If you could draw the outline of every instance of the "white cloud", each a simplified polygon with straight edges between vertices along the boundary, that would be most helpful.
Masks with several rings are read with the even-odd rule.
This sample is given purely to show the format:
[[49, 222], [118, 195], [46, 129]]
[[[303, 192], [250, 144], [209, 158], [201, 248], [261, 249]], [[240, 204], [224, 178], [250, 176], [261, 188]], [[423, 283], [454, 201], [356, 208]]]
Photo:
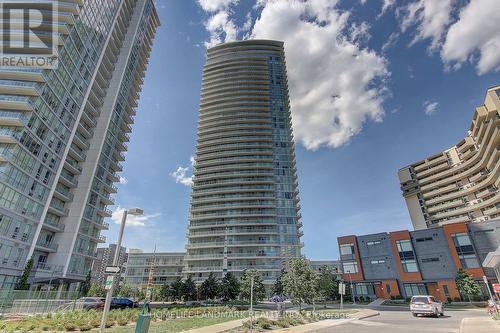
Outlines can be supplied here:
[[119, 179], [119, 183], [123, 185], [128, 183], [128, 179], [124, 177], [120, 176]]
[[379, 18], [385, 14], [389, 9], [395, 5], [396, 1], [397, 0], [383, 0], [382, 7], [381, 11], [377, 17], [378, 18]]
[[402, 16], [401, 29], [404, 33], [409, 27], [416, 25], [416, 33], [410, 45], [428, 38], [432, 41], [428, 50], [432, 51], [438, 50], [442, 42], [443, 36], [446, 32], [451, 20], [451, 13], [453, 0], [418, 0], [398, 9], [399, 16]]
[[[479, 74], [483, 74], [490, 71], [500, 72], [500, 1], [496, 0], [473, 0], [461, 9], [458, 21], [451, 26], [448, 31], [441, 52], [441, 57], [445, 64], [456, 69], [460, 67], [465, 61], [469, 60], [473, 62], [477, 61], [476, 67]], [[478, 57], [474, 57], [474, 53], [478, 53]]]
[[394, 46], [397, 42], [399, 37], [399, 33], [395, 32], [394, 32], [390, 34], [387, 40], [382, 46], [381, 50], [384, 52], [385, 52], [390, 48]]
[[192, 186], [193, 184], [193, 178], [192, 174], [194, 163], [194, 158], [192, 155], [190, 158], [190, 165], [185, 167], [181, 166], [178, 166], [176, 170], [168, 174], [173, 177], [176, 183], [182, 184], [186, 186]]
[[[269, 0], [264, 3], [260, 17], [255, 23], [252, 34], [252, 38], [265, 38], [281, 40], [285, 42], [295, 137], [309, 149], [316, 149], [323, 145], [337, 147], [347, 143], [352, 136], [360, 132], [366, 120], [381, 121], [384, 115], [382, 104], [386, 90], [383, 80], [389, 75], [386, 60], [375, 52], [366, 48], [361, 48], [357, 42], [366, 29], [362, 28], [353, 30], [349, 23], [350, 13], [336, 9], [337, 1], [319, 0], [304, 1], [291, 3], [285, 0]], [[357, 27], [367, 27], [361, 24]]]
[[439, 106], [439, 102], [435, 101], [426, 100], [423, 104], [425, 114], [430, 116], [431, 115], [435, 114]]
[[[154, 214], [138, 216], [128, 214], [127, 217], [126, 224], [127, 226], [136, 227], [144, 227], [148, 221], [161, 215], [160, 213], [156, 213]], [[122, 220], [123, 214], [125, 209], [120, 207], [121, 206], [117, 206], [113, 212], [111, 218], [114, 223], [120, 225]]]
[[205, 29], [210, 33], [210, 40], [204, 44], [207, 48], [221, 43], [224, 41], [232, 41], [237, 39], [238, 29], [235, 24], [230, 18], [231, 10], [230, 12], [230, 7], [237, 4], [240, 0], [198, 0], [198, 3], [203, 10], [213, 15], [205, 22]]
[[236, 4], [240, 1], [236, 0], [198, 0], [199, 5], [201, 6], [204, 11], [211, 12], [215, 12], [221, 10], [222, 10], [233, 4]]

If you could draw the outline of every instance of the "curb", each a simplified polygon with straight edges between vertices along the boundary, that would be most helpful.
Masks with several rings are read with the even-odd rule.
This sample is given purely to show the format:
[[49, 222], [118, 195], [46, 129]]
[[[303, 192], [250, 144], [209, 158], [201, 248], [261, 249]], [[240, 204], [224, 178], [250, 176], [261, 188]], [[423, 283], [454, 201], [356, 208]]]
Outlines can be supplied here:
[[355, 319], [360, 320], [361, 320], [374, 317], [378, 316], [381, 314], [377, 311], [373, 310], [375, 313], [368, 314], [363, 316], [361, 316], [358, 318]]

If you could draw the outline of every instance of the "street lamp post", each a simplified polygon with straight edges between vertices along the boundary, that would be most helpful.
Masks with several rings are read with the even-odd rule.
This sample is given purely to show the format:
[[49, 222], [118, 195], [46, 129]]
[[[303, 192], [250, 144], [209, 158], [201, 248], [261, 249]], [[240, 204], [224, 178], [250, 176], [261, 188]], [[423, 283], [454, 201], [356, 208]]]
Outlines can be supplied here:
[[356, 304], [353, 285], [351, 273], [349, 270], [350, 288], [351, 286], [351, 296], [353, 301], [353, 305], [355, 305]]
[[[117, 267], [120, 254], [121, 245], [125, 227], [127, 216], [128, 214], [137, 216], [143, 214], [143, 210], [139, 208], [133, 208], [129, 209], [124, 209], [119, 233], [112, 265]], [[107, 291], [105, 303], [102, 316], [100, 328], [100, 333], [104, 332], [105, 326], [111, 303], [114, 286], [115, 282], [114, 280], [110, 287]], [[116, 274], [119, 275], [120, 273]]]
[[250, 299], [250, 332], [253, 332], [253, 293], [254, 279], [254, 275], [252, 274], [251, 278], [251, 282]]

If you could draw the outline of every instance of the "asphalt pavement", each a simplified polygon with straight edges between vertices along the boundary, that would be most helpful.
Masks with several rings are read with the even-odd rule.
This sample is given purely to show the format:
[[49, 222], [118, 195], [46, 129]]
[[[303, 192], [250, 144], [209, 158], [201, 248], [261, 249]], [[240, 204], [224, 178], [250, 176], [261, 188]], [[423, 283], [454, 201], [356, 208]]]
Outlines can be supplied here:
[[376, 308], [380, 315], [368, 319], [353, 321], [340, 325], [316, 331], [322, 333], [371, 333], [375, 332], [406, 333], [458, 333], [462, 319], [468, 317], [483, 317], [488, 318], [488, 315], [484, 309], [476, 310], [445, 310], [445, 316], [437, 318], [429, 317], [413, 317], [411, 313], [407, 310], [398, 308], [393, 309], [386, 306]]

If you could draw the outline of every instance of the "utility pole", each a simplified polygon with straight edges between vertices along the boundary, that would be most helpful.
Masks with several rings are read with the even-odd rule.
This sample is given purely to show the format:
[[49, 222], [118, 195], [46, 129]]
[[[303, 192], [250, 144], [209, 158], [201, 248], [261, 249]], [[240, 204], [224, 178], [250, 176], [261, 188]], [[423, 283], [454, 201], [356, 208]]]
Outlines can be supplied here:
[[[122, 240], [124, 232], [127, 216], [128, 214], [133, 215], [142, 215], [144, 210], [137, 208], [133, 208], [128, 210], [124, 209], [119, 233], [112, 265], [115, 267], [118, 265]], [[112, 281], [111, 285], [107, 291], [105, 303], [101, 320], [100, 333], [104, 333], [105, 326], [111, 303], [113, 291], [114, 290], [115, 278], [117, 276], [119, 276], [120, 272], [111, 275]]]

